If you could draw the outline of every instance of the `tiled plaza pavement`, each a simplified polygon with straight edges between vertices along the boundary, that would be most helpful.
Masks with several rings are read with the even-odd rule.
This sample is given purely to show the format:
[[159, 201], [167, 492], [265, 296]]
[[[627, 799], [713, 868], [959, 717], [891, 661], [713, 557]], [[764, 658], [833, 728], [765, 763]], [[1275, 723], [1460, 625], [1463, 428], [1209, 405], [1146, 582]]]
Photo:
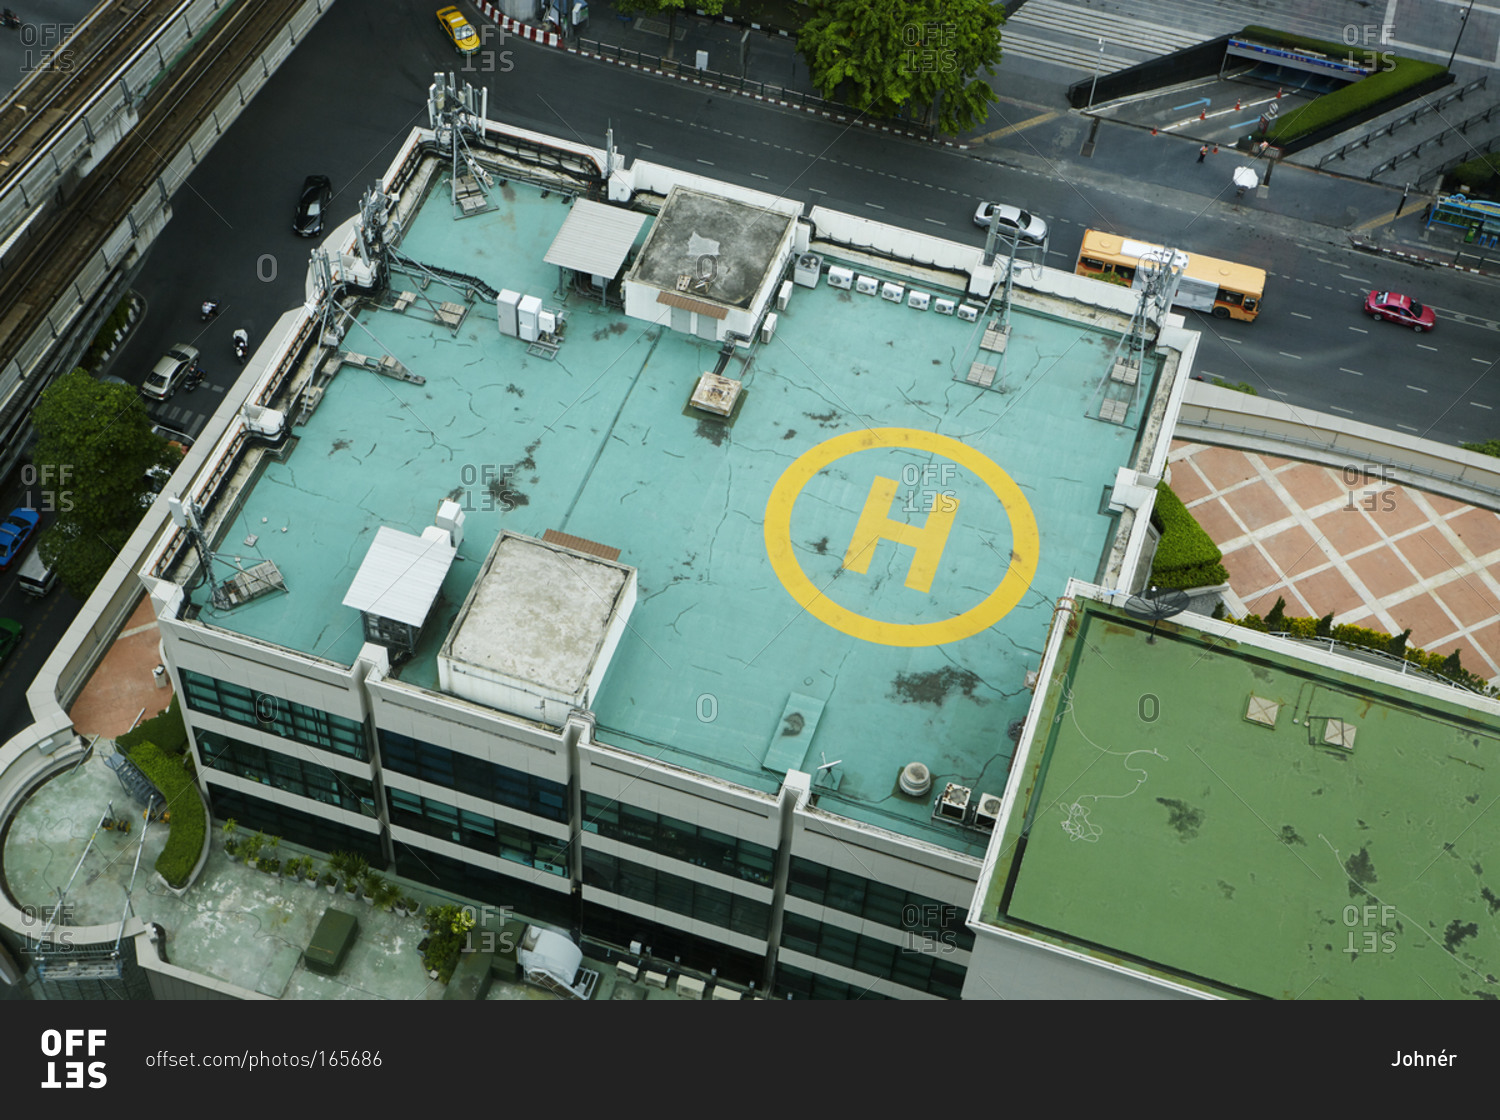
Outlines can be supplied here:
[[1223, 552], [1232, 589], [1250, 613], [1265, 615], [1283, 595], [1287, 615], [1320, 617], [1332, 611], [1338, 624], [1350, 623], [1398, 634], [1410, 627], [1409, 645], [1445, 655], [1458, 648], [1464, 668], [1493, 682], [1500, 678], [1500, 514], [1359, 473], [1252, 452], [1175, 440], [1170, 457], [1170, 485]]
[[111, 740], [131, 729], [138, 719], [150, 719], [169, 706], [173, 695], [169, 685], [158, 689], [152, 671], [160, 662], [160, 636], [149, 598], [143, 595], [132, 614], [69, 711], [76, 732], [90, 739], [97, 735]]

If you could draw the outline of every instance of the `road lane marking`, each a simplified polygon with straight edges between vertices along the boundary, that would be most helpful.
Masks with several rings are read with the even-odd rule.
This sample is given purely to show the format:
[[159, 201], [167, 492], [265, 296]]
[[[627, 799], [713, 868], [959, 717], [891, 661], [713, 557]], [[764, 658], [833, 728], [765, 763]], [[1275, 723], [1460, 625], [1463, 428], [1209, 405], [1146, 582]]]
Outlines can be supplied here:
[[714, 166], [714, 162], [698, 158], [696, 162], [710, 167]]
[[1424, 393], [1428, 393], [1428, 389], [1412, 385], [1405, 386], [1410, 390], [1419, 392]]
[[1292, 312], [1293, 316], [1305, 319], [1311, 319], [1312, 317], [1307, 314]]
[[1339, 367], [1341, 372], [1345, 372], [1357, 376], [1363, 376], [1362, 372], [1343, 367]]
[[1366, 278], [1344, 274], [1340, 274], [1342, 279], [1368, 286], [1373, 282]]
[[1355, 327], [1350, 326], [1349, 329], [1357, 333], [1368, 334], [1368, 330], [1363, 328]]
[[1418, 346], [1423, 349], [1435, 352], [1437, 351], [1437, 348], [1429, 345], [1419, 343]]
[[1287, 352], [1279, 352], [1281, 356], [1282, 356], [1294, 359], [1301, 360], [1301, 355], [1292, 354]]
[[1493, 410], [1492, 406], [1474, 401], [1470, 401], [1471, 406], [1487, 410]]
[[1331, 411], [1343, 413], [1352, 416], [1353, 414], [1352, 410], [1330, 405], [1329, 407]]

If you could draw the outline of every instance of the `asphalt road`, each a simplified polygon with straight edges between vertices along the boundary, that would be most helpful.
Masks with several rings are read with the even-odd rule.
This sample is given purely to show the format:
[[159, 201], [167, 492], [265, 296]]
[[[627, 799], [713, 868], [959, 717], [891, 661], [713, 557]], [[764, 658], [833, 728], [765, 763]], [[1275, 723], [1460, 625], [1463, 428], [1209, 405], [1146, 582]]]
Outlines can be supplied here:
[[[1380, 206], [1382, 201], [1332, 177], [1277, 180], [1270, 199], [1237, 205], [1211, 176], [1195, 181], [1191, 156], [1168, 166], [1169, 148], [1130, 148], [1128, 138], [1105, 135], [1093, 157], [1076, 156], [1088, 125], [1066, 112], [970, 152], [938, 148], [536, 46], [492, 37], [467, 78], [489, 86], [492, 117], [600, 146], [610, 125], [622, 153], [977, 245], [985, 239], [970, 219], [979, 198], [1012, 202], [1046, 216], [1053, 226], [1048, 264], [1071, 269], [1085, 228], [1103, 227], [1261, 265], [1271, 274], [1263, 313], [1254, 324], [1228, 323], [1190, 314], [1204, 333], [1198, 369], [1292, 403], [1448, 442], [1500, 436], [1500, 392], [1490, 364], [1497, 352], [1492, 281], [1378, 258], [1348, 249], [1346, 234], [1312, 220]], [[208, 375], [204, 386], [151, 409], [168, 426], [195, 435], [241, 371], [232, 357], [231, 333], [244, 325], [257, 345], [278, 316], [301, 301], [310, 244], [291, 233], [292, 209], [306, 174], [328, 174], [335, 185], [332, 223], [346, 220], [413, 125], [426, 124], [426, 92], [435, 71], [462, 69], [426, 7], [389, 7], [337, 2], [175, 197], [172, 220], [149, 255], [136, 285], [149, 309], [109, 371], [137, 385], [167, 346], [180, 340], [199, 346]], [[77, 608], [59, 590], [48, 603], [22, 602], [8, 580], [0, 586], [0, 611], [21, 619], [33, 636], [0, 674], [0, 742], [27, 723], [11, 686], [30, 677]], [[1363, 292], [1389, 286], [1439, 308], [1439, 329], [1420, 336], [1360, 315]], [[1011, 69], [1018, 99], [1004, 119], [1022, 122], [1032, 101], [1059, 106], [1065, 72], [1021, 63]], [[208, 296], [224, 306], [216, 321], [201, 323], [196, 308]], [[1294, 217], [1275, 212], [1284, 197]]]

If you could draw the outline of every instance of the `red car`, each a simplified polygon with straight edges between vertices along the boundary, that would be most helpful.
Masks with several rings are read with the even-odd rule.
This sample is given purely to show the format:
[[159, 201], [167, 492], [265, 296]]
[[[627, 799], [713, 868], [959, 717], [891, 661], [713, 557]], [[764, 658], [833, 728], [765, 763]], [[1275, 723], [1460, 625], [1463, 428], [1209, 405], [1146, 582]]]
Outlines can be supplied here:
[[1436, 317], [1433, 308], [1418, 303], [1408, 296], [1392, 292], [1372, 292], [1368, 294], [1365, 304], [1365, 311], [1375, 319], [1388, 321], [1412, 328], [1417, 334], [1435, 327]]

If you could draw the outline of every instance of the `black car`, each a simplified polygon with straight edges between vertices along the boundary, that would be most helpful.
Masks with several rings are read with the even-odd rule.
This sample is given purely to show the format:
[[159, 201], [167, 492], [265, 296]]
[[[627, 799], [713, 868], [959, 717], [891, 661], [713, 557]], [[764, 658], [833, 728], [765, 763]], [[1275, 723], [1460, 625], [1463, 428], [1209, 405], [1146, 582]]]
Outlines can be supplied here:
[[314, 237], [323, 234], [327, 212], [332, 196], [331, 181], [325, 176], [313, 175], [306, 178], [300, 194], [293, 225], [294, 232], [305, 237]]

